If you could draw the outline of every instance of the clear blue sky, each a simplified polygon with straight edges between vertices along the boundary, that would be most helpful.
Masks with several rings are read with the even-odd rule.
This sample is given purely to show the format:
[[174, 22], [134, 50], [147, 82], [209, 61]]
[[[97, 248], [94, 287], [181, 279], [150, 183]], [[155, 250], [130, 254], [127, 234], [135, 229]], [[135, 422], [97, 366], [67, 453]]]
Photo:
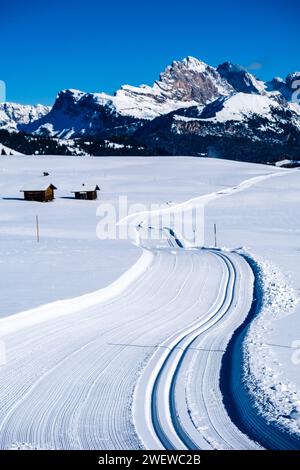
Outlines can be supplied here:
[[66, 88], [75, 88], [87, 91], [105, 91], [111, 93], [124, 83], [136, 85], [143, 83], [151, 84], [162, 70], [174, 59], [179, 59], [192, 54], [214, 66], [228, 60], [248, 67], [254, 64], [256, 74], [265, 79], [278, 75], [284, 76], [291, 71], [300, 70], [299, 35], [300, 2], [293, 0], [253, 0], [249, 2], [230, 0], [180, 0], [153, 0], [149, 1], [123, 0], [98, 1], [94, 0], [75, 1], [65, 0], [40, 1], [34, 0], [12, 0], [1, 3], [1, 45], [0, 78], [7, 83], [7, 100], [25, 103], [37, 103], [52, 104], [59, 90]]

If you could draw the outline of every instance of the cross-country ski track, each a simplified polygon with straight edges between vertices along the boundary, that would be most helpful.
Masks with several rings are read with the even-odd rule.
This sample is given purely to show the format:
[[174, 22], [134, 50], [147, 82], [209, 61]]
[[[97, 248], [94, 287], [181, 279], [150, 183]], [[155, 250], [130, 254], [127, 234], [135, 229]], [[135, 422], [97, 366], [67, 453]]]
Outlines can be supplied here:
[[[144, 236], [140, 235], [143, 252], [139, 261], [115, 283], [99, 291], [74, 299], [56, 302], [0, 320], [1, 339], [5, 342], [8, 362], [0, 367], [0, 447], [6, 449], [23, 446], [40, 449], [136, 449], [142, 447], [153, 449], [254, 449], [261, 447], [245, 435], [232, 423], [223, 404], [219, 383], [222, 357], [233, 332], [245, 319], [251, 307], [253, 292], [253, 273], [245, 259], [237, 254], [213, 249], [185, 248], [170, 230], [161, 242], [147, 240], [147, 229]], [[218, 198], [232, 195], [268, 178], [285, 174], [283, 171], [250, 179], [233, 188], [197, 198], [168, 209], [176, 213], [177, 208], [198, 204], [205, 204]], [[140, 214], [131, 216], [124, 222], [134, 224]]]

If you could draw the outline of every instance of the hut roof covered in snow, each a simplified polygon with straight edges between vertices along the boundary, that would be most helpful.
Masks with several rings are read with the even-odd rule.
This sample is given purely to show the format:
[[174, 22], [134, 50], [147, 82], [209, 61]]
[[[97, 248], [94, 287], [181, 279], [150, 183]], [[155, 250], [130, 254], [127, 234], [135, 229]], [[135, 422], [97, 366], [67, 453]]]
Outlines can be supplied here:
[[100, 190], [100, 188], [97, 184], [91, 183], [85, 184], [87, 183], [83, 183], [80, 185], [78, 185], [78, 187], [72, 189], [71, 191], [72, 193], [81, 192], [91, 192]]
[[20, 191], [21, 192], [46, 191], [50, 186], [51, 188], [52, 189], [57, 189], [50, 180], [44, 177], [42, 177], [24, 184]]

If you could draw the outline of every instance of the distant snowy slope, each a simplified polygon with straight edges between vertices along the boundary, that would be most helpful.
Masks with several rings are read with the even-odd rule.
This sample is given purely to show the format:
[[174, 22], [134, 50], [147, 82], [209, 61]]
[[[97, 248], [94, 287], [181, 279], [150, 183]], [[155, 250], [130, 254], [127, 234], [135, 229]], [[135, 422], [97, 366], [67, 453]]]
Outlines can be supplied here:
[[19, 125], [23, 125], [28, 124], [40, 118], [45, 115], [50, 111], [50, 107], [44, 106], [39, 104], [35, 106], [33, 105], [24, 105], [13, 103], [6, 102], [8, 103], [0, 103], [0, 129], [6, 129], [10, 131], [16, 131]]
[[158, 142], [161, 149], [167, 152], [179, 154], [204, 154], [215, 157], [255, 161], [277, 161], [288, 156], [292, 159], [300, 159], [300, 122], [298, 110], [289, 103], [271, 94], [251, 94], [239, 92], [227, 97], [221, 97], [203, 107], [198, 106], [181, 109], [155, 119], [143, 127], [138, 134], [141, 141], [155, 150]]
[[[206, 107], [203, 112], [202, 117], [215, 122], [236, 121], [241, 121], [249, 117], [256, 115], [273, 120], [274, 118], [272, 113], [274, 110], [282, 108], [277, 101], [267, 96], [257, 95], [259, 94], [251, 95], [244, 93], [237, 93], [237, 94]], [[211, 113], [212, 117], [209, 117]]]
[[59, 93], [51, 111], [45, 116], [27, 125], [19, 127], [20, 129], [30, 133], [46, 136], [55, 136], [60, 138], [69, 139], [75, 137], [86, 136], [109, 137], [118, 134], [127, 134], [132, 133], [136, 130], [139, 120], [129, 116], [124, 116], [117, 112], [113, 97], [103, 94], [84, 93], [77, 90], [64, 90]]
[[22, 154], [0, 143], [0, 155], [22, 155]]

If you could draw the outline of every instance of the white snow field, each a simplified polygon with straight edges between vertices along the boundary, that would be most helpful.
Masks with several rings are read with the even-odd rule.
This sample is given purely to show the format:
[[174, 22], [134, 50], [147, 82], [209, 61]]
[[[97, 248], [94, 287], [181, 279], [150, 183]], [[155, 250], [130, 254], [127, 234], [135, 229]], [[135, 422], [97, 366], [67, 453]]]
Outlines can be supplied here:
[[[6, 359], [0, 366], [0, 445], [1, 449], [22, 448], [45, 449], [133, 449], [139, 448], [194, 449], [220, 449], [295, 448], [300, 441], [299, 316], [298, 292], [300, 288], [299, 203], [300, 171], [220, 160], [179, 157], [139, 158], [37, 157], [12, 156], [1, 157], [0, 178], [0, 242], [1, 301], [0, 338], [6, 350]], [[111, 202], [116, 207], [119, 195], [127, 195], [131, 203], [167, 203], [161, 213], [171, 212], [176, 219], [178, 207], [184, 210], [205, 205], [205, 247], [195, 247], [185, 242], [180, 234], [164, 229], [165, 238], [148, 238], [155, 228], [139, 227], [135, 240], [99, 240], [96, 235], [97, 207]], [[239, 351], [244, 358], [234, 366], [233, 372], [243, 376], [244, 386], [235, 383], [232, 396], [251, 423], [252, 434], [232, 413], [222, 395], [220, 376], [233, 332], [248, 318], [253, 306], [253, 282], [260, 290], [260, 313], [251, 322]], [[41, 175], [43, 171], [49, 171], [51, 182], [58, 188], [55, 201], [45, 204], [23, 201], [19, 188]], [[98, 184], [101, 188], [99, 201], [76, 201], [68, 191], [82, 182]], [[120, 222], [136, 226], [142, 221], [139, 215], [131, 215]], [[35, 215], [40, 219], [40, 243], [35, 240]], [[213, 223], [217, 224], [217, 249], [213, 248]], [[258, 264], [252, 269], [242, 254], [247, 254]]]

